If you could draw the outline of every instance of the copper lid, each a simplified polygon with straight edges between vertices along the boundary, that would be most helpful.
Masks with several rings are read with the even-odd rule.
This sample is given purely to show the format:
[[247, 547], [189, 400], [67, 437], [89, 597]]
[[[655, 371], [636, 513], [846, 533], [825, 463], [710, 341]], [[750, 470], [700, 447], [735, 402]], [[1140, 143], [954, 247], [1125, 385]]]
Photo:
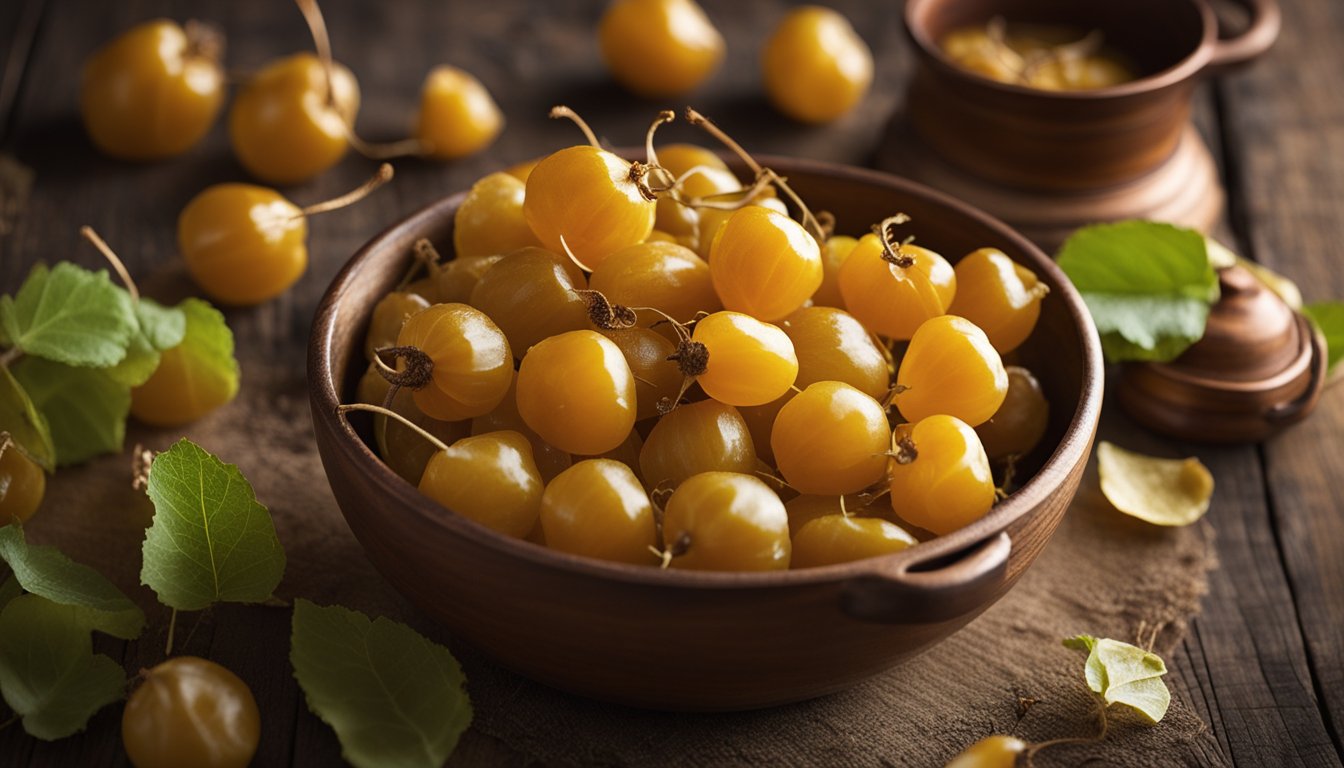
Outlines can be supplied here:
[[1207, 442], [1252, 442], [1262, 440], [1306, 416], [1316, 403], [1325, 379], [1325, 343], [1313, 325], [1243, 268], [1233, 266], [1219, 271], [1221, 298], [1211, 309], [1204, 336], [1171, 363], [1132, 363], [1122, 366], [1119, 394], [1121, 405], [1136, 419], [1154, 430], [1188, 440]]

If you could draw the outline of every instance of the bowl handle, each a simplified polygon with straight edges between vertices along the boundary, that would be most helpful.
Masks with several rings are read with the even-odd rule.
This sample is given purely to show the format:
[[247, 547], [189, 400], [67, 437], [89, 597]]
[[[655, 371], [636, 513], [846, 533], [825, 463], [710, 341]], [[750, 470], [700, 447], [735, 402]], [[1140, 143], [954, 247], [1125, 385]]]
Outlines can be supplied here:
[[883, 569], [846, 582], [842, 595], [842, 607], [850, 616], [867, 621], [900, 624], [926, 624], [954, 619], [986, 604], [1001, 588], [1006, 578], [1008, 560], [1012, 550], [1011, 538], [1004, 532], [963, 550], [903, 565], [894, 569]]
[[1314, 407], [1325, 385], [1327, 352], [1326, 343], [1321, 333], [1312, 322], [1300, 313], [1296, 313], [1300, 332], [1308, 337], [1311, 352], [1310, 377], [1307, 388], [1301, 395], [1292, 401], [1272, 407], [1265, 412], [1265, 418], [1276, 428], [1290, 425], [1305, 418]]
[[1211, 73], [1218, 73], [1255, 59], [1269, 49], [1278, 37], [1281, 25], [1281, 13], [1277, 0], [1234, 0], [1250, 12], [1250, 25], [1238, 36], [1216, 40], [1208, 68]]

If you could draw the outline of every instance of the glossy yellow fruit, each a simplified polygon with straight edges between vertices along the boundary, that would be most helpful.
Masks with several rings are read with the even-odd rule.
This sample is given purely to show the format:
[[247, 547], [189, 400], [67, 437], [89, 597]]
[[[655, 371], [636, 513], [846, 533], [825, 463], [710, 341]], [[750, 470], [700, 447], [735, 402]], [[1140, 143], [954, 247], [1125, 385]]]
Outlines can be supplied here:
[[[709, 266], [691, 250], [678, 244], [659, 242], [646, 242], [622, 249], [614, 253], [594, 270], [589, 280], [589, 287], [604, 294], [610, 301], [630, 307], [653, 307], [681, 322], [688, 322], [700, 311], [713, 312], [723, 308], [713, 287]], [[640, 313], [641, 324], [647, 325], [664, 319], [653, 313]]]
[[540, 519], [546, 546], [569, 553], [623, 563], [654, 565], [657, 561], [651, 550], [658, 540], [651, 502], [643, 487], [626, 464], [606, 459], [592, 459], [579, 462], [560, 474], [548, 484], [542, 497]]
[[870, 50], [845, 17], [833, 10], [817, 6], [803, 6], [792, 11], [779, 23], [766, 45], [762, 62], [766, 91], [773, 105], [786, 115], [803, 122], [822, 123], [836, 119], [853, 109], [866, 95], [873, 76], [873, 60]]
[[844, 308], [845, 304], [839, 286], [839, 273], [842, 266], [854, 249], [858, 242], [856, 238], [845, 236], [834, 236], [827, 239], [821, 250], [823, 273], [822, 284], [812, 296], [813, 306], [820, 306]]
[[239, 183], [226, 183], [208, 187], [190, 201], [179, 216], [177, 231], [178, 246], [190, 274], [203, 291], [217, 302], [230, 305], [252, 305], [271, 299], [287, 290], [305, 271], [308, 262], [306, 217], [299, 208], [271, 188]]
[[[459, 421], [488, 413], [498, 405], [507, 392], [513, 376], [513, 357], [507, 338], [495, 323], [482, 312], [464, 304], [436, 304], [407, 320], [397, 338], [397, 346], [413, 347], [429, 356], [433, 363], [431, 383], [413, 392], [414, 403], [428, 416], [445, 421]], [[405, 368], [405, 361], [398, 360], [398, 368]]]
[[935, 414], [912, 425], [903, 423], [895, 431], [896, 453], [900, 458], [892, 458], [889, 465], [891, 507], [901, 519], [938, 535], [951, 533], [983, 517], [992, 507], [995, 497], [993, 481], [988, 459], [973, 429], [955, 417]]
[[751, 475], [726, 472], [706, 472], [691, 477], [681, 484], [667, 503], [663, 524], [664, 546], [674, 555], [670, 567], [696, 570], [741, 571], [767, 571], [788, 569], [791, 550], [787, 513], [778, 496], [762, 481]]
[[589, 328], [589, 316], [585, 299], [574, 291], [575, 286], [566, 273], [543, 248], [525, 248], [505, 256], [482, 275], [471, 293], [470, 304], [489, 316], [504, 333], [515, 356], [522, 357], [530, 347], [549, 337], [560, 333]]
[[145, 672], [142, 684], [129, 695], [122, 717], [122, 741], [131, 764], [137, 768], [181, 768], [186, 765], [201, 768], [246, 768], [255, 754], [260, 738], [260, 718], [255, 699], [247, 685], [231, 671], [213, 662], [196, 657], [184, 656], [170, 659]]
[[[438, 450], [433, 443], [398, 421], [379, 414], [373, 414], [373, 435], [383, 462], [399, 476], [413, 484], [418, 484], [429, 461]], [[390, 385], [372, 364], [358, 382], [357, 395], [359, 402], [386, 407], [425, 430], [445, 444], [450, 445], [471, 434], [471, 421], [446, 422], [427, 416], [415, 405], [412, 390], [400, 388], [391, 403], [386, 403]]]
[[741, 313], [720, 311], [698, 320], [692, 335], [693, 341], [703, 344], [708, 353], [707, 368], [696, 380], [708, 396], [728, 405], [741, 406], [763, 405], [781, 397], [793, 384], [797, 376], [798, 362], [791, 341], [779, 328]]
[[821, 381], [835, 381], [844, 382], [875, 399], [882, 400], [890, 389], [890, 375], [887, 358], [862, 323], [844, 310], [828, 307], [813, 306], [796, 310], [779, 325], [792, 341], [799, 366], [795, 387], [803, 388]]
[[46, 481], [45, 474], [37, 464], [26, 457], [18, 448], [12, 445], [0, 449], [0, 526], [26, 522], [38, 509], [44, 496]]
[[[706, 260], [710, 259], [712, 246], [716, 235], [726, 222], [737, 211], [711, 208], [702, 208], [696, 211], [698, 238], [695, 248], [697, 253]], [[761, 194], [752, 199], [748, 206], [757, 206], [769, 209], [787, 217], [788, 211], [787, 206], [778, 197]], [[730, 197], [729, 202], [734, 202]]]
[[1031, 452], [1043, 437], [1049, 422], [1049, 406], [1038, 381], [1027, 369], [1016, 366], [1007, 366], [1005, 370], [1008, 380], [1008, 386], [1003, 403], [990, 419], [976, 427], [976, 431], [990, 459], [1002, 459], [1013, 455], [1023, 456]]
[[668, 359], [676, 350], [676, 346], [664, 336], [656, 331], [646, 328], [631, 328], [615, 330], [602, 330], [602, 334], [612, 341], [621, 351], [635, 379], [637, 410], [636, 419], [641, 420], [658, 416], [660, 402], [673, 403], [678, 394], [684, 377], [674, 362]]
[[719, 67], [725, 52], [724, 40], [697, 3], [692, 0], [617, 0], [608, 7], [599, 24], [599, 39], [603, 57], [612, 75], [624, 86], [644, 97], [674, 96], [694, 89]]
[[504, 116], [485, 87], [474, 75], [455, 67], [442, 65], [433, 69], [427, 77], [422, 90], [420, 110], [414, 136], [425, 145], [425, 155], [435, 160], [449, 160], [467, 156], [480, 151], [491, 144], [503, 128]]
[[506, 254], [524, 247], [541, 245], [524, 217], [523, 208], [526, 187], [524, 182], [506, 173], [497, 172], [486, 176], [475, 183], [454, 214], [453, 241], [456, 259]]
[[236, 95], [229, 116], [229, 135], [236, 157], [250, 174], [268, 183], [293, 184], [306, 180], [334, 166], [345, 154], [349, 145], [349, 135], [359, 107], [359, 89], [353, 74], [344, 66], [334, 62], [330, 86], [326, 71], [318, 57], [310, 53], [299, 53], [271, 63], [249, 80]]
[[751, 205], [734, 212], [714, 236], [709, 259], [710, 272], [715, 290], [726, 309], [751, 315], [759, 320], [770, 322], [781, 319], [803, 305], [821, 285], [823, 270], [819, 246], [800, 224], [784, 215], [764, 207]]
[[644, 442], [639, 459], [642, 476], [651, 488], [675, 488], [688, 478], [701, 472], [720, 471], [747, 474], [754, 472], [757, 459], [753, 442], [746, 424], [736, 409], [713, 400], [703, 400], [678, 407], [659, 419]]
[[804, 494], [840, 495], [859, 492], [881, 481], [885, 473], [890, 435], [889, 425], [883, 407], [871, 397], [843, 382], [825, 381], [810, 385], [781, 408], [775, 420], [771, 434], [771, 446], [779, 471], [791, 487]]
[[1016, 263], [998, 249], [982, 248], [967, 255], [956, 265], [957, 293], [947, 312], [968, 319], [980, 327], [1000, 354], [1007, 354], [1022, 344], [1032, 332], [1039, 317], [1041, 302], [1049, 290], [1030, 270]]
[[[714, 202], [722, 195], [740, 190], [743, 184], [727, 168], [711, 166], [694, 166], [679, 173], [668, 169], [678, 183], [681, 199], [689, 203], [700, 201]], [[655, 227], [670, 234], [689, 247], [699, 245], [701, 209], [682, 202], [668, 194], [658, 198], [655, 222]], [[688, 153], [673, 154], [675, 160], [681, 155], [688, 159], [693, 157]], [[663, 163], [663, 155], [660, 150], [659, 161]], [[714, 158], [721, 165], [723, 161]]]
[[843, 563], [900, 552], [917, 543], [913, 536], [895, 524], [881, 518], [864, 518], [834, 514], [820, 517], [803, 525], [794, 536], [791, 568], [809, 568]]
[[991, 735], [978, 741], [956, 756], [944, 768], [1016, 768], [1019, 758], [1028, 748], [1027, 743], [1015, 737], [1004, 735]]
[[531, 347], [522, 360], [517, 379], [517, 404], [524, 421], [546, 441], [570, 454], [597, 455], [615, 448], [623, 442], [633, 427], [637, 409], [634, 379], [621, 351], [612, 341], [591, 330], [576, 330], [553, 336]]
[[644, 241], [652, 231], [655, 217], [655, 202], [645, 198], [632, 176], [632, 164], [611, 153], [588, 145], [579, 145], [560, 150], [540, 161], [528, 176], [524, 204], [524, 215], [534, 233], [547, 248], [557, 253], [564, 253], [566, 248], [590, 269], [595, 269], [613, 252]]
[[898, 255], [911, 259], [914, 263], [905, 267], [886, 261], [881, 240], [875, 235], [869, 234], [860, 239], [843, 263], [838, 274], [838, 286], [847, 310], [873, 332], [892, 339], [907, 340], [926, 319], [946, 313], [954, 298], [957, 288], [955, 270], [940, 254], [914, 245], [901, 245]]
[[[455, 258], [439, 266], [427, 280], [429, 289], [421, 294], [428, 293], [432, 298], [430, 303], [469, 303], [471, 294], [482, 276], [506, 254], [486, 256], [472, 256]], [[422, 280], [407, 286], [407, 291], [421, 287]]]
[[188, 23], [186, 31], [172, 20], [159, 19], [137, 25], [93, 53], [84, 65], [80, 94], [80, 110], [87, 133], [100, 150], [115, 157], [134, 160], [158, 159], [180, 154], [196, 144], [212, 126], [222, 106], [225, 90], [223, 69], [219, 61], [220, 40], [204, 26]]
[[1004, 401], [1008, 386], [1008, 378], [1000, 357], [983, 332], [967, 319], [944, 314], [926, 321], [911, 338], [897, 374], [897, 392], [893, 401], [906, 420], [918, 421], [935, 414], [950, 414], [973, 427], [980, 425], [994, 415]]
[[658, 162], [675, 177], [679, 177], [691, 170], [700, 167], [725, 171], [729, 170], [727, 165], [714, 151], [699, 145], [684, 143], [672, 143], [657, 148]]
[[364, 351], [367, 359], [373, 360], [377, 350], [394, 346], [401, 329], [409, 317], [429, 307], [430, 303], [423, 297], [413, 293], [398, 291], [394, 291], [386, 295], [375, 304], [365, 338]]
[[526, 437], [514, 431], [498, 431], [461, 439], [443, 451], [436, 452], [427, 465], [419, 484], [421, 492], [450, 510], [503, 534], [519, 538], [527, 536], [537, 524], [543, 490], [543, 482], [532, 457], [531, 447]]
[[518, 410], [516, 392], [516, 374], [510, 376], [510, 385], [505, 395], [497, 406], [488, 413], [474, 418], [470, 422], [472, 435], [479, 435], [502, 430], [515, 431], [525, 436], [532, 446], [533, 459], [544, 482], [548, 482], [573, 464], [573, 459], [570, 454], [548, 443], [527, 425]]
[[748, 427], [759, 459], [769, 462], [773, 466], [775, 459], [770, 443], [771, 434], [775, 420], [780, 410], [797, 394], [793, 389], [789, 389], [781, 396], [770, 402], [756, 406], [739, 406], [738, 410]]
[[844, 496], [844, 507], [841, 506], [841, 495], [813, 495], [803, 494], [787, 500], [785, 504], [789, 519], [791, 535], [796, 537], [799, 530], [808, 523], [820, 517], [847, 515], [865, 518], [880, 517], [884, 518], [894, 517], [885, 496], [874, 502], [865, 504], [866, 497], [855, 495]]

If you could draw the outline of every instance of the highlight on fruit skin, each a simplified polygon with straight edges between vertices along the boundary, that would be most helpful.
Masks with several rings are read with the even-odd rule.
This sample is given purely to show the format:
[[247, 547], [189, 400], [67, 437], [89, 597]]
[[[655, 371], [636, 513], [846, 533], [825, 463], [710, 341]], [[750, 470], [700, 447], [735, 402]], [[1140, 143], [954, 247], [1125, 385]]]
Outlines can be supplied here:
[[599, 40], [603, 59], [614, 78], [634, 93], [647, 98], [676, 96], [694, 89], [715, 72], [722, 62], [725, 51], [724, 39], [695, 0], [617, 0], [608, 7], [599, 24]]
[[201, 766], [205, 768], [244, 768], [250, 764], [259, 744], [261, 724], [256, 701], [246, 683], [231, 671], [214, 662], [196, 657], [182, 656], [170, 659], [144, 672], [141, 684], [129, 696], [122, 717], [121, 737], [127, 756], [134, 768], [180, 768], [184, 766]]

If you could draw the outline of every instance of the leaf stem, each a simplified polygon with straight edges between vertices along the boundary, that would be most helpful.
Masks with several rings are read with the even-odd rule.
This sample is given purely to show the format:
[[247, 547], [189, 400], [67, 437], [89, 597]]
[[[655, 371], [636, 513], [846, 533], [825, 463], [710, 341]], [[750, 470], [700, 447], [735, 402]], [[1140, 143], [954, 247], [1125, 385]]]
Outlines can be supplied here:
[[172, 656], [176, 623], [178, 614], [178, 610], [174, 608], [171, 613], [170, 621], [168, 629], [165, 651], [165, 657]]
[[395, 419], [407, 428], [411, 429], [442, 451], [448, 451], [448, 446], [442, 441], [423, 428], [412, 422], [404, 416], [392, 410], [380, 406], [363, 403], [352, 403], [337, 406], [337, 414], [344, 414], [350, 411], [367, 411]]

